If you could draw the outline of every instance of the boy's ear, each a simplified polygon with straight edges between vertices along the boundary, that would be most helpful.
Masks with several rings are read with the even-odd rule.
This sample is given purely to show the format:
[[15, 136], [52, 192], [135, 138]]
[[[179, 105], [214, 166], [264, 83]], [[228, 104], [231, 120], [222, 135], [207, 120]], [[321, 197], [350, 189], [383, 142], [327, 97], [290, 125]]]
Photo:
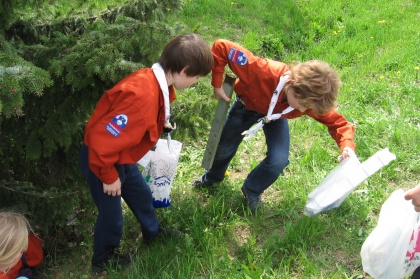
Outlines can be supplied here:
[[189, 66], [185, 66], [180, 72], [180, 75], [186, 74], [187, 70], [188, 70]]

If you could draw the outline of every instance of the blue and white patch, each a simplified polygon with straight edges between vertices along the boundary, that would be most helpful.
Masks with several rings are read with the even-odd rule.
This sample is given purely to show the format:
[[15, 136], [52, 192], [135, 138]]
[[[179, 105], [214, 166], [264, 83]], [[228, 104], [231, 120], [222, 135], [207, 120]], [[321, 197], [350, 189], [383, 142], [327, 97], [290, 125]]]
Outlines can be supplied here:
[[116, 116], [106, 125], [106, 130], [111, 133], [114, 137], [118, 137], [123, 130], [126, 126], [128, 122], [128, 118], [125, 114], [121, 114]]
[[228, 55], [228, 59], [237, 64], [242, 66], [247, 64], [248, 60], [247, 55], [240, 51], [236, 49], [232, 48], [231, 48]]

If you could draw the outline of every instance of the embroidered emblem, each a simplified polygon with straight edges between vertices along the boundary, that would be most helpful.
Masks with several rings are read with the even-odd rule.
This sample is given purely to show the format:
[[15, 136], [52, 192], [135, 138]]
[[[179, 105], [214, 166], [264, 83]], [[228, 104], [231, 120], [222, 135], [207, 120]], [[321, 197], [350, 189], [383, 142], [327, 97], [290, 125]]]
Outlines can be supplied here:
[[236, 49], [232, 48], [231, 48], [228, 55], [228, 59], [237, 64], [242, 66], [247, 64], [248, 59], [247, 58], [246, 54]]
[[118, 137], [123, 130], [126, 126], [128, 122], [128, 118], [125, 114], [121, 114], [116, 116], [106, 125], [106, 130], [111, 133], [114, 137]]

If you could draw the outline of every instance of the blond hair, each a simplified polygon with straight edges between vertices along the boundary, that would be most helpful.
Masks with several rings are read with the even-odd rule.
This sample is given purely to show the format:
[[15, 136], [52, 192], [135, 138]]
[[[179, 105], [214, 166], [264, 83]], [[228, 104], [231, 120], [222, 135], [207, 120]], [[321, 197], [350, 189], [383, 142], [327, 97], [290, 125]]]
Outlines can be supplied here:
[[30, 230], [30, 226], [28, 220], [21, 214], [14, 212], [0, 212], [0, 270], [4, 270], [11, 267], [14, 263], [18, 255], [26, 250], [28, 245], [28, 230]]
[[291, 79], [292, 81], [288, 87], [288, 89], [293, 91], [298, 102], [305, 107], [313, 110], [317, 113], [322, 114], [326, 113], [334, 108], [338, 93], [339, 88], [341, 85], [341, 80], [333, 68], [327, 63], [317, 60], [311, 60], [306, 62], [297, 64], [291, 66]]

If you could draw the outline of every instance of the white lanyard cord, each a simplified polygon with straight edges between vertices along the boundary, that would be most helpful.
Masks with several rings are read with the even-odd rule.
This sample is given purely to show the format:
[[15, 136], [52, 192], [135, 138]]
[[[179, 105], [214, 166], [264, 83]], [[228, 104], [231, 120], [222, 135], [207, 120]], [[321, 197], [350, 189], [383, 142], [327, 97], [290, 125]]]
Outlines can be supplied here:
[[272, 114], [273, 111], [276, 105], [281, 91], [284, 87], [289, 78], [290, 71], [289, 71], [284, 74], [284, 75], [280, 77], [280, 80], [272, 96], [267, 115], [264, 117], [258, 120], [258, 123], [257, 123], [250, 128], [250, 129], [243, 132], [242, 135], [246, 135], [243, 140], [248, 140], [252, 138], [257, 131], [266, 123], [270, 122], [271, 120], [275, 120], [281, 118], [281, 116], [290, 112], [294, 110], [294, 108], [290, 106], [285, 109], [280, 113], [276, 114]]

